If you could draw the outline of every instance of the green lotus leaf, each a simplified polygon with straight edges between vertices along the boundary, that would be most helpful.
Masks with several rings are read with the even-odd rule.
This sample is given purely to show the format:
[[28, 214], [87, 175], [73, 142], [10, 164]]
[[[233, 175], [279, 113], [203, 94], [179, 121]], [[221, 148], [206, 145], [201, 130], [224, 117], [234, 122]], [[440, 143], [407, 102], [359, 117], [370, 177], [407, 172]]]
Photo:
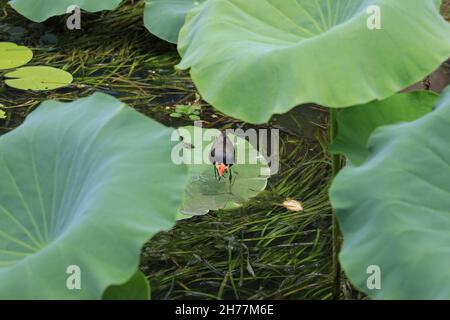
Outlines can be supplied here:
[[0, 121], [2, 119], [6, 119], [7, 117], [5, 111], [1, 110], [0, 111]]
[[105, 10], [113, 10], [120, 4], [122, 0], [12, 0], [8, 2], [14, 9], [22, 15], [35, 22], [42, 22], [51, 17], [66, 14], [69, 8], [74, 5], [90, 12], [95, 12]]
[[179, 144], [178, 149], [188, 167], [189, 177], [189, 182], [184, 194], [183, 201], [178, 219], [195, 215], [203, 215], [212, 210], [236, 208], [265, 189], [269, 175], [269, 168], [265, 159], [247, 140], [234, 134], [228, 134], [229, 139], [235, 146], [236, 163], [231, 167], [233, 177], [231, 185], [227, 176], [219, 181], [214, 175], [214, 167], [207, 158], [213, 144], [220, 131], [215, 129], [204, 129], [191, 127], [179, 128], [179, 136], [183, 137], [183, 142]]
[[339, 133], [336, 139], [329, 149], [333, 153], [342, 153], [350, 160], [353, 165], [359, 165], [363, 163], [367, 157], [369, 152], [367, 146], [368, 141], [370, 136], [374, 130], [381, 126], [394, 124], [404, 122], [413, 121], [432, 111], [432, 109], [438, 99], [438, 95], [429, 91], [419, 91], [417, 92], [397, 94], [385, 100], [371, 102], [367, 104], [344, 109], [338, 115], [338, 123]]
[[[422, 79], [436, 69], [450, 56], [450, 24], [439, 15], [440, 0], [398, 0], [394, 1], [376, 0], [302, 0], [216, 0], [206, 2], [194, 9], [187, 15], [186, 22], [180, 33], [178, 47], [183, 59], [178, 66], [181, 70], [190, 68], [192, 78], [203, 98], [222, 112], [248, 122], [263, 123], [270, 119], [271, 115], [284, 113], [297, 105], [311, 102], [333, 108], [352, 106], [386, 98]], [[380, 8], [380, 29], [371, 29], [374, 16], [374, 8]]]
[[176, 113], [171, 113], [170, 116], [174, 118], [181, 118], [182, 116], [182, 114]]
[[[337, 214], [344, 238], [340, 260], [347, 275], [356, 287], [373, 298], [384, 299], [450, 299], [450, 214], [450, 149], [448, 145], [450, 130], [450, 89], [447, 89], [437, 108], [422, 118], [412, 122], [382, 127], [375, 131], [369, 142], [370, 155], [363, 165], [356, 167], [347, 167], [338, 175], [331, 189], [331, 200]], [[378, 290], [375, 279], [381, 274]]]
[[179, 32], [185, 21], [186, 14], [198, 5], [204, 2], [206, 0], [147, 0], [144, 15], [144, 24], [151, 33], [164, 40], [173, 43], [177, 43]]
[[193, 121], [197, 121], [201, 119], [198, 115], [192, 114], [193, 115], [189, 115], [189, 119]]
[[33, 54], [32, 50], [24, 46], [19, 46], [14, 43], [6, 42], [0, 42], [0, 69], [9, 69], [18, 67], [27, 63], [32, 60]]
[[33, 67], [23, 67], [8, 73], [4, 77], [9, 78], [5, 82], [8, 86], [22, 90], [50, 90], [64, 87], [72, 83], [73, 79], [71, 74], [63, 70], [51, 67], [39, 66]]
[[117, 285], [113, 285], [107, 288], [103, 295], [104, 300], [150, 300], [150, 287], [148, 281], [145, 276], [142, 272], [138, 271], [126, 282], [123, 284]]
[[103, 94], [96, 94], [71, 103], [45, 102], [16, 129], [0, 137], [0, 299], [100, 299], [105, 289], [110, 285], [124, 283], [136, 272], [142, 244], [156, 233], [173, 227], [185, 185], [187, 176], [186, 167], [173, 164], [170, 157], [172, 146], [170, 140], [171, 130], [129, 108], [114, 98]]

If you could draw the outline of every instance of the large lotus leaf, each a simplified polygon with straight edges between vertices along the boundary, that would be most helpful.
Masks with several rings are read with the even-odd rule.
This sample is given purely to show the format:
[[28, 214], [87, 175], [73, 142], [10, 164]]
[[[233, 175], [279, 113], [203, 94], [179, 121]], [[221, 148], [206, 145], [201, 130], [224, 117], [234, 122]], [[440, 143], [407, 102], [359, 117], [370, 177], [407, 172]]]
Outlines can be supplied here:
[[32, 59], [33, 55], [32, 50], [24, 46], [19, 46], [14, 43], [6, 42], [0, 42], [0, 69], [8, 69], [18, 67], [27, 63]]
[[162, 39], [172, 43], [177, 43], [179, 32], [185, 21], [186, 14], [196, 6], [197, 6], [206, 0], [147, 0], [144, 15], [144, 24], [151, 33]]
[[37, 22], [41, 22], [46, 20], [51, 17], [59, 15], [65, 14], [71, 6], [75, 5], [89, 12], [95, 12], [105, 10], [113, 10], [120, 4], [122, 0], [12, 0], [8, 2], [12, 7], [22, 15], [31, 20]]
[[266, 187], [270, 172], [267, 162], [247, 140], [234, 134], [228, 134], [230, 141], [234, 144], [236, 161], [232, 168], [232, 181], [231, 185], [227, 176], [219, 181], [214, 175], [214, 167], [209, 161], [206, 156], [210, 151], [213, 144], [220, 131], [213, 129], [204, 129], [193, 127], [179, 128], [179, 134], [183, 139], [183, 143], [179, 143], [178, 154], [182, 154], [183, 160], [188, 165], [189, 179], [180, 212], [179, 219], [208, 213], [209, 210], [228, 209], [239, 207], [250, 198], [255, 196]]
[[[450, 126], [450, 89], [448, 89], [436, 109], [422, 118], [412, 122], [383, 127], [375, 131], [370, 140], [370, 156], [362, 166], [345, 168], [337, 177], [331, 189], [331, 200], [337, 214], [344, 238], [340, 259], [346, 273], [355, 286], [373, 298], [390, 299], [450, 299], [450, 150], [449, 146]], [[367, 270], [369, 266], [378, 266], [381, 273], [381, 289], [368, 289], [367, 283], [376, 284], [373, 279], [380, 275], [375, 268]], [[371, 274], [374, 278], [368, 279]]]
[[[386, 98], [418, 81], [439, 67], [450, 55], [450, 24], [439, 15], [440, 0], [397, 0], [393, 1], [377, 0], [217, 0], [206, 2], [189, 13], [179, 38], [179, 51], [183, 58], [178, 67], [182, 69], [190, 68], [192, 78], [203, 98], [224, 113], [249, 122], [260, 123], [268, 121], [272, 114], [285, 113], [296, 105], [312, 102], [329, 107], [346, 107]], [[373, 10], [372, 5], [378, 6], [381, 14], [381, 29], [368, 29], [368, 21], [372, 22], [373, 14], [369, 14], [367, 9]]]
[[432, 111], [432, 109], [438, 99], [438, 95], [432, 92], [426, 91], [419, 91], [417, 92], [397, 94], [385, 100], [371, 102], [367, 104], [344, 109], [338, 115], [338, 123], [339, 133], [335, 141], [331, 146], [330, 151], [334, 153], [341, 153], [346, 155], [353, 165], [359, 165], [363, 163], [367, 157], [369, 152], [367, 147], [367, 143], [374, 130], [381, 126], [404, 122], [412, 121], [417, 119]]
[[23, 67], [6, 74], [5, 77], [8, 78], [5, 82], [8, 86], [18, 89], [25, 90], [50, 90], [64, 87], [72, 83], [73, 79], [71, 74], [63, 70], [57, 68], [42, 66], [35, 66], [33, 67]]
[[[161, 230], [168, 230], [174, 223], [184, 189], [187, 176], [185, 167], [173, 164], [170, 157], [172, 146], [170, 140], [171, 130], [140, 114], [111, 97], [103, 94], [97, 94], [68, 104], [50, 101], [44, 103], [26, 119], [22, 125], [13, 131], [0, 137], [0, 299], [99, 299], [108, 285], [124, 283], [135, 273], [138, 265], [141, 246], [150, 237]], [[68, 290], [67, 284], [76, 286], [79, 274], [81, 289]]]

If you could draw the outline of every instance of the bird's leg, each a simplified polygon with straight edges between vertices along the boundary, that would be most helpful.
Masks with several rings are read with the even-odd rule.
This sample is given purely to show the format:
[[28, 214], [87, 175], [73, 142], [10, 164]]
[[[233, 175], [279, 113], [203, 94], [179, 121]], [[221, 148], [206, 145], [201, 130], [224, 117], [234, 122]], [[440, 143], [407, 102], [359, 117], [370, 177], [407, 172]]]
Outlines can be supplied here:
[[233, 186], [232, 177], [232, 170], [230, 167], [229, 172], [229, 193], [232, 194], [232, 184]]
[[237, 180], [238, 173], [235, 173], [234, 177], [233, 175], [234, 179], [233, 179], [231, 184], [234, 185], [236, 178]]
[[217, 179], [217, 169], [215, 165], [213, 165], [214, 173], [214, 178]]

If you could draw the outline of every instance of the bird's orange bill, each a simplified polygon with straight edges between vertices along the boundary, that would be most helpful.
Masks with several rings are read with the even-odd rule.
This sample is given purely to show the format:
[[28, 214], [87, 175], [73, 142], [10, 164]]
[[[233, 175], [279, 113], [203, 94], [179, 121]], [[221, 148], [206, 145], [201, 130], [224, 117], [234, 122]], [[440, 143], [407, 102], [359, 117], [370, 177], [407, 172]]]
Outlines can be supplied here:
[[219, 173], [219, 176], [222, 177], [223, 177], [223, 176], [227, 171], [228, 170], [228, 166], [222, 163], [220, 164], [216, 164], [216, 167]]

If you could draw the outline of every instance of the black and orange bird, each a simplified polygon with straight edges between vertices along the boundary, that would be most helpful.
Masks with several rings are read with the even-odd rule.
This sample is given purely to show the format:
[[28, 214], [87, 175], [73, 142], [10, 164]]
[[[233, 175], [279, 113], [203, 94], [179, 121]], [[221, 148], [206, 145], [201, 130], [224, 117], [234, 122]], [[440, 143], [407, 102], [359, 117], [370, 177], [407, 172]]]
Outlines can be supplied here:
[[214, 165], [214, 173], [215, 177], [219, 180], [224, 177], [225, 173], [229, 173], [229, 180], [231, 185], [232, 179], [232, 173], [231, 168], [235, 161], [234, 146], [231, 140], [227, 136], [225, 132], [221, 132], [217, 137], [212, 146], [210, 151], [209, 158], [210, 162]]

